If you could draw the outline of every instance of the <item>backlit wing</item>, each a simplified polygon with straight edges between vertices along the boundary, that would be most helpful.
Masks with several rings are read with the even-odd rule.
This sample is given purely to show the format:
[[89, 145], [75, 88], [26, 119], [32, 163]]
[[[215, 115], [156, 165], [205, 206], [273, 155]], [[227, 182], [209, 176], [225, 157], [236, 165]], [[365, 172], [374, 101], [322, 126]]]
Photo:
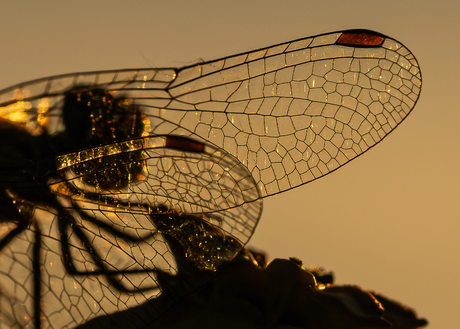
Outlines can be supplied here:
[[47, 78], [15, 86], [0, 92], [0, 113], [4, 118], [11, 110], [10, 117], [26, 124], [32, 133], [47, 122], [47, 129], [52, 132], [61, 130], [60, 112], [64, 91], [80, 85], [96, 86], [107, 90], [115, 96], [122, 95], [140, 106], [149, 119], [147, 123], [152, 135], [181, 135], [209, 142], [233, 155], [249, 169], [264, 196], [272, 195], [301, 185], [328, 174], [366, 151], [379, 142], [403, 121], [416, 104], [421, 90], [421, 73], [414, 55], [398, 41], [368, 30], [354, 30], [319, 35], [216, 60], [181, 68], [147, 69], [136, 69], [72, 74]]
[[[421, 73], [414, 55], [399, 42], [371, 31], [353, 30], [315, 36], [225, 58], [180, 68], [134, 69], [68, 74], [41, 79], [13, 86], [0, 92], [0, 132], [9, 139], [11, 130], [21, 148], [3, 142], [0, 163], [1, 210], [0, 219], [0, 313], [10, 326], [26, 326], [32, 317], [36, 323], [62, 328], [84, 322], [93, 317], [134, 306], [156, 295], [156, 275], [161, 271], [173, 274], [176, 268], [170, 244], [161, 235], [175, 239], [192, 260], [204, 269], [213, 269], [219, 261], [229, 259], [249, 240], [257, 224], [262, 207], [262, 198], [292, 189], [328, 174], [360, 155], [378, 143], [404, 120], [416, 104], [421, 90]], [[80, 126], [93, 127], [95, 139], [78, 143]], [[85, 120], [77, 110], [87, 104], [91, 115]], [[68, 151], [54, 154], [52, 148]], [[40, 153], [42, 147], [48, 154]]]

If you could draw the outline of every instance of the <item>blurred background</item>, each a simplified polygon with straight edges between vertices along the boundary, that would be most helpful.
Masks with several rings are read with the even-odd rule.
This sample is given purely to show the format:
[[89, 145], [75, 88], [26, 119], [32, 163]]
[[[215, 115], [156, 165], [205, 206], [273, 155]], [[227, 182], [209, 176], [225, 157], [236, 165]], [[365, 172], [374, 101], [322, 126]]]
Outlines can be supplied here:
[[460, 265], [459, 219], [460, 173], [455, 169], [460, 159], [460, 95], [460, 64], [455, 62], [459, 53], [460, 3], [453, 1], [309, 1], [129, 1], [4, 1], [0, 2], [0, 37], [2, 48], [0, 55], [0, 89], [32, 79], [71, 72], [129, 68], [170, 67], [189, 65], [201, 60], [210, 60], [321, 33], [354, 28], [364, 28], [374, 30], [401, 41], [414, 53], [420, 64], [423, 78], [422, 95], [413, 112], [404, 123], [379, 145], [334, 173], [314, 182], [277, 196], [266, 199], [262, 219], [249, 245], [267, 252], [270, 258], [295, 256], [303, 260], [306, 266], [315, 265], [333, 269], [339, 284], [357, 284], [366, 289], [375, 290], [415, 308], [420, 316], [430, 320], [430, 328], [460, 328], [460, 320], [457, 314]]

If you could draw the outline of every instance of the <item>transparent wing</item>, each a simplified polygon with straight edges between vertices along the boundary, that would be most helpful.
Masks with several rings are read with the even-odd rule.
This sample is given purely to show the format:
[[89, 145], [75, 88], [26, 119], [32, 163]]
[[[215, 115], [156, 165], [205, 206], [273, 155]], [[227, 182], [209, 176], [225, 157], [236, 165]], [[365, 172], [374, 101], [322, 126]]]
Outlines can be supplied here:
[[52, 77], [14, 86], [0, 93], [0, 116], [25, 123], [33, 134], [46, 126], [51, 133], [64, 129], [60, 117], [64, 91], [80, 85], [98, 86], [115, 95], [121, 94], [140, 106], [148, 118], [147, 124], [152, 135], [175, 134], [209, 142], [233, 155], [249, 169], [264, 196], [272, 195], [298, 186], [328, 174], [371, 148], [402, 122], [414, 107], [421, 91], [421, 73], [414, 55], [398, 41], [371, 31], [355, 30], [325, 34], [294, 41], [217, 60], [181, 68], [141, 69], [81, 73]]
[[[41, 325], [52, 328], [74, 327], [96, 316], [108, 314], [141, 304], [160, 293], [156, 275], [160, 272], [174, 274], [178, 269], [168, 236], [175, 239], [184, 253], [194, 254], [188, 258], [200, 269], [215, 269], [218, 264], [235, 256], [243, 247], [254, 232], [262, 210], [262, 202], [256, 184], [247, 168], [231, 155], [212, 146], [174, 136], [155, 136], [142, 138], [80, 151], [58, 157], [58, 172], [63, 175], [53, 175], [48, 186], [52, 194], [57, 196], [59, 203], [48, 204], [49, 209], [42, 209], [38, 204], [33, 212], [34, 220], [39, 223], [41, 243], [39, 254], [31, 250], [38, 229], [28, 228], [0, 251], [0, 317], [10, 326], [27, 326], [34, 317], [33, 300], [40, 300]], [[118, 176], [124, 172], [138, 175], [129, 184], [104, 190], [95, 187], [97, 180], [114, 174]], [[33, 267], [36, 258], [40, 259], [40, 280], [41, 296], [37, 298], [32, 281], [36, 274]], [[15, 226], [0, 222], [0, 240]], [[117, 159], [117, 168], [99, 166], [100, 160]], [[132, 170], [133, 163], [140, 163], [139, 170]]]
[[[170, 213], [203, 215], [204, 220], [212, 222], [221, 230], [237, 239], [243, 245], [249, 240], [256, 226], [262, 210], [260, 195], [253, 177], [246, 167], [230, 154], [211, 145], [176, 136], [163, 135], [132, 140], [76, 152], [58, 157], [58, 170], [67, 172], [62, 181], [54, 180], [51, 185], [51, 189], [62, 195], [78, 202], [77, 208], [93, 211], [101, 211], [102, 205], [107, 207], [107, 212], [115, 213], [132, 213], [149, 214], [156, 208], [164, 208]], [[120, 176], [127, 171], [132, 175], [137, 174], [127, 185], [106, 190], [94, 187], [94, 182], [101, 178], [111, 175]], [[103, 218], [112, 225], [137, 230], [143, 230], [147, 233], [155, 231], [155, 224], [149, 219], [147, 224], [120, 221], [115, 223], [108, 218]], [[116, 168], [98, 167], [94, 170], [92, 164], [102, 160], [109, 161], [107, 157], [119, 157]], [[140, 163], [140, 170], [135, 173], [132, 169], [133, 162]], [[83, 171], [79, 170], [76, 176], [75, 171], [81, 164], [89, 164]], [[130, 155], [142, 152], [136, 160]]]
[[[261, 209], [261, 198], [288, 190], [328, 174], [373, 147], [405, 119], [417, 102], [421, 86], [421, 74], [415, 57], [401, 43], [371, 31], [356, 30], [320, 35], [183, 68], [141, 69], [80, 73], [51, 77], [13, 86], [0, 92], [0, 134], [5, 137], [12, 132], [24, 150], [4, 142], [0, 150], [0, 204], [0, 296], [3, 316], [11, 326], [28, 324], [30, 319], [53, 327], [64, 327], [83, 322], [92, 317], [136, 305], [154, 295], [149, 288], [156, 286], [156, 271], [174, 272], [175, 266], [170, 243], [161, 236], [172, 237], [181, 244], [197, 264], [231, 258], [249, 239], [257, 224]], [[117, 101], [122, 113], [111, 113], [111, 121], [124, 124], [121, 136], [111, 132], [117, 128], [100, 120], [100, 138], [111, 141], [89, 145], [78, 143], [79, 113], [74, 113], [65, 102], [70, 93], [75, 99], [90, 94], [101, 106], [91, 106], [91, 115], [109, 108], [109, 103]], [[32, 146], [46, 147], [48, 140], [65, 152], [59, 156], [47, 149], [50, 160]], [[196, 235], [217, 237], [204, 251], [221, 250], [197, 256], [202, 250], [193, 247], [204, 241]], [[133, 133], [124, 128], [137, 126], [142, 120], [142, 129]], [[59, 137], [67, 138], [63, 148]], [[224, 240], [229, 235], [236, 240]]]

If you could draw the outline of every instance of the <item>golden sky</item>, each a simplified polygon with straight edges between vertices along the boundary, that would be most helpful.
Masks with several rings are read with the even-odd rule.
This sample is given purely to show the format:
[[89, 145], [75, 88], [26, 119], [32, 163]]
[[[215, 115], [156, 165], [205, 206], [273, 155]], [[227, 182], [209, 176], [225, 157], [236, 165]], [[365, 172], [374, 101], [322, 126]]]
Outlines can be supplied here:
[[262, 219], [249, 245], [267, 252], [270, 258], [296, 256], [309, 265], [323, 266], [334, 270], [338, 283], [357, 284], [367, 289], [376, 290], [415, 308], [420, 316], [430, 320], [430, 328], [454, 328], [460, 326], [457, 313], [460, 265], [459, 218], [460, 174], [456, 170], [460, 160], [460, 108], [460, 66], [457, 62], [460, 46], [458, 33], [460, 29], [460, 2], [410, 1], [197, 1], [181, 1], [79, 1], [1, 2], [0, 39], [3, 47], [0, 56], [0, 89], [29, 80], [58, 74], [97, 70], [188, 65], [201, 60], [210, 60], [322, 33], [354, 28], [363, 28], [377, 31], [400, 41], [414, 53], [419, 62], [423, 77], [421, 98], [410, 116], [378, 146], [334, 173], [314, 182], [265, 200]]

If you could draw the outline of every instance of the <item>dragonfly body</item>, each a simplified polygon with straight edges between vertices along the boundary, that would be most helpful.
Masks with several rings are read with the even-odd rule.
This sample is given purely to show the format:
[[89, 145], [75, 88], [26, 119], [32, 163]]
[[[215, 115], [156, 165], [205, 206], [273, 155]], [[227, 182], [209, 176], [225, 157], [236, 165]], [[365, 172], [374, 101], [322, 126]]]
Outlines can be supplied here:
[[[5, 141], [0, 147], [0, 156], [1, 160], [0, 171], [0, 181], [2, 196], [3, 221], [17, 221], [19, 217], [13, 201], [27, 202], [44, 205], [54, 203], [59, 204], [54, 194], [50, 192], [46, 182], [51, 178], [65, 180], [61, 173], [57, 171], [55, 156], [59, 154], [65, 154], [82, 149], [112, 143], [116, 140], [123, 140], [142, 136], [139, 130], [142, 125], [140, 112], [132, 106], [125, 109], [118, 105], [121, 101], [114, 100], [101, 89], [79, 88], [66, 93], [62, 114], [63, 122], [65, 127], [61, 133], [50, 135], [44, 127], [34, 135], [28, 133], [22, 125], [13, 123], [2, 119], [0, 123], [0, 140]], [[126, 179], [132, 172], [120, 172], [125, 167], [116, 165], [116, 159], [109, 164], [115, 166], [116, 174], [109, 175], [102, 167], [107, 166], [105, 163], [89, 162], [96, 172], [102, 170], [103, 174], [94, 175], [84, 180], [91, 185], [101, 184], [93, 177], [101, 177], [103, 188], [120, 187], [127, 184]], [[88, 175], [88, 164], [82, 164], [76, 171], [85, 171]], [[134, 164], [128, 168], [134, 171], [141, 170]], [[122, 121], [127, 117], [134, 121], [128, 122]], [[133, 108], [135, 114], [130, 113]]]
[[[157, 275], [176, 273], [174, 258], [182, 251], [202, 271], [214, 270], [222, 261], [233, 258], [253, 234], [262, 209], [262, 198], [289, 190], [328, 174], [372, 148], [402, 122], [416, 104], [421, 89], [421, 74], [415, 56], [400, 43], [370, 30], [351, 30], [306, 38], [183, 68], [135, 69], [71, 74], [40, 79], [0, 91], [0, 292], [11, 297], [9, 302], [0, 301], [4, 311], [0, 312], [10, 325], [46, 325], [50, 327], [72, 327], [98, 315], [128, 308], [158, 295]], [[33, 281], [17, 273], [32, 273]], [[15, 314], [26, 314], [20, 320]]]

